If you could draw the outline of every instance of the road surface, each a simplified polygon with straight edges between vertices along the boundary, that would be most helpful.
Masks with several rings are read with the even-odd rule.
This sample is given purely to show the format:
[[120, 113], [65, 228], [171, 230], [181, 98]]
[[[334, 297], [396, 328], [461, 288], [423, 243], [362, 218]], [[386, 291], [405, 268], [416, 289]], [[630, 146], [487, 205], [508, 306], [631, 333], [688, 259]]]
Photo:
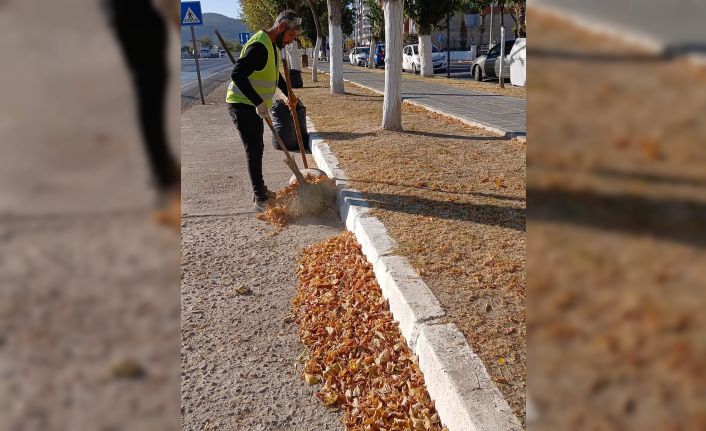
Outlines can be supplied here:
[[[229, 58], [216, 58], [200, 59], [199, 63], [200, 67], [204, 97], [207, 95], [223, 82], [227, 82], [230, 78], [232, 65]], [[199, 103], [200, 99], [198, 83], [195, 62], [193, 59], [183, 58], [181, 62], [181, 112]], [[223, 96], [225, 99], [225, 92]]]
[[[224, 58], [207, 58], [199, 59], [200, 70], [202, 80], [207, 79], [217, 73], [232, 69], [230, 58], [226, 57]], [[197, 73], [194, 59], [182, 58], [181, 65], [181, 85], [182, 91], [186, 86], [197, 86]]]
[[627, 38], [642, 42], [660, 50], [667, 52], [706, 56], [706, 28], [703, 24], [706, 19], [706, 0], [676, 0], [668, 2], [656, 0], [629, 0], [618, 2], [607, 0], [596, 0], [588, 2], [581, 0], [530, 0], [529, 6], [539, 6], [570, 17], [588, 27], [620, 33]]

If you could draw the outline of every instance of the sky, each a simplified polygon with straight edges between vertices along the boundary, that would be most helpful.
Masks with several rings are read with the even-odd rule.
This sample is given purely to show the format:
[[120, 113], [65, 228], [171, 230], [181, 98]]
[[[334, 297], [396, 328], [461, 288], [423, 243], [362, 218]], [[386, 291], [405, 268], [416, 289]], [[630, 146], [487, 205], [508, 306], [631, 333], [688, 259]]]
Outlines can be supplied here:
[[202, 12], [205, 13], [217, 13], [233, 18], [239, 18], [240, 12], [240, 5], [238, 0], [200, 0]]

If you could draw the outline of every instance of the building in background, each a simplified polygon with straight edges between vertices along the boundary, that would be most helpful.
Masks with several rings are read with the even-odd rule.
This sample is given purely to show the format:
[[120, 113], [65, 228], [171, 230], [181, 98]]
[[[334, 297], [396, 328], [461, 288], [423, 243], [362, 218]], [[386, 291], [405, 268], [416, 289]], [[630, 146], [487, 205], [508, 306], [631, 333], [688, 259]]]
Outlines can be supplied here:
[[369, 9], [363, 0], [354, 0], [353, 7], [355, 15], [355, 20], [353, 36], [355, 41], [355, 46], [369, 46], [372, 34], [371, 30], [370, 21], [367, 17]]
[[[432, 32], [432, 43], [442, 50], [449, 48], [453, 51], [470, 51], [472, 46], [480, 44], [480, 51], [477, 47], [475, 52], [482, 54], [488, 51], [488, 47], [500, 42], [500, 8], [493, 8], [492, 21], [491, 20], [491, 7], [486, 9], [484, 36], [481, 42], [480, 37], [480, 15], [476, 13], [457, 13], [450, 18], [449, 32], [451, 36], [447, 42], [447, 28]], [[505, 40], [511, 40], [515, 39], [514, 27], [515, 23], [510, 14], [506, 13], [504, 17]], [[417, 31], [415, 23], [411, 20], [405, 20], [405, 34], [416, 35]]]

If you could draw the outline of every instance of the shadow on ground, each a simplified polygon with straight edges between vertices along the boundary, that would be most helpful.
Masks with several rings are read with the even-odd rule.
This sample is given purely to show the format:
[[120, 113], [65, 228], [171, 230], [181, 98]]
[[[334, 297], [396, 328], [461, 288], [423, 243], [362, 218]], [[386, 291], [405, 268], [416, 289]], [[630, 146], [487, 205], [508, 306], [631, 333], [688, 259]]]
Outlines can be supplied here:
[[379, 193], [364, 193], [364, 197], [376, 208], [392, 211], [452, 220], [458, 220], [503, 227], [519, 231], [525, 231], [525, 209], [484, 204], [460, 203], [441, 201], [415, 196]]
[[679, 242], [698, 247], [706, 247], [706, 204], [701, 202], [673, 199], [658, 199], [627, 194], [608, 195], [586, 190], [573, 191], [556, 188], [528, 188], [527, 199], [531, 203], [528, 216], [532, 220], [573, 224], [636, 235], [646, 235], [659, 239]]

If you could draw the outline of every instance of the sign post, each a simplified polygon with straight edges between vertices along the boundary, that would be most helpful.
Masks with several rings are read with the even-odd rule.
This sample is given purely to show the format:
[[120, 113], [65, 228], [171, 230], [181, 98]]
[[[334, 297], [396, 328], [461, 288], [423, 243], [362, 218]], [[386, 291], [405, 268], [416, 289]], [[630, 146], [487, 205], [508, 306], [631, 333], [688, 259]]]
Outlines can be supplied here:
[[197, 76], [202, 104], [205, 105], [202, 86], [199, 61], [199, 51], [197, 51], [195, 36], [194, 26], [203, 26], [203, 18], [201, 10], [200, 1], [181, 2], [181, 26], [190, 26], [191, 30], [192, 39]]

